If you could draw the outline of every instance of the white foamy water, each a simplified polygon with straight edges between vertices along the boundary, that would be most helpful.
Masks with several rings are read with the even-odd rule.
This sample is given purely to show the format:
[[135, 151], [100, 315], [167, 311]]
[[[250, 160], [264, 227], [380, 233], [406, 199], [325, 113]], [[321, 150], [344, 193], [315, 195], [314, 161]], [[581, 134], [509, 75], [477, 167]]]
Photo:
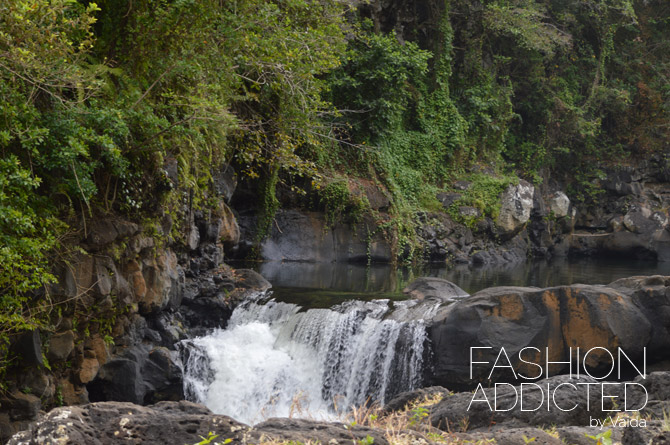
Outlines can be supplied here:
[[372, 302], [349, 302], [330, 309], [313, 309], [303, 312], [295, 305], [271, 301], [265, 304], [248, 302], [235, 310], [227, 328], [183, 343], [185, 369], [184, 378], [185, 393], [189, 399], [206, 405], [215, 413], [224, 414], [246, 423], [256, 423], [268, 417], [296, 416], [331, 419], [340, 411], [364, 404], [369, 400], [383, 403], [397, 393], [420, 386], [426, 336], [423, 322], [406, 323], [382, 318], [388, 311], [388, 301], [381, 300]]

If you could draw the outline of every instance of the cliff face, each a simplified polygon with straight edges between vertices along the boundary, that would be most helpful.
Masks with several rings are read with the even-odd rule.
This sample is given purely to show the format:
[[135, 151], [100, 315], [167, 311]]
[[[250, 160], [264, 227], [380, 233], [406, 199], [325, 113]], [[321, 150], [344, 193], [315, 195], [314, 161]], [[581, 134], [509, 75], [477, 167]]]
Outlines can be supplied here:
[[[270, 284], [252, 270], [235, 270], [224, 264], [224, 251], [239, 242], [239, 228], [222, 192], [216, 206], [205, 214], [201, 212], [190, 212], [190, 221], [173, 221], [169, 215], [163, 215], [159, 224], [135, 223], [112, 216], [98, 217], [89, 221], [87, 228], [72, 245], [71, 254], [57, 261], [53, 268], [58, 281], [48, 289], [49, 298], [54, 306], [51, 329], [30, 331], [14, 338], [10, 347], [14, 360], [5, 378], [6, 390], [0, 398], [0, 439], [5, 440], [12, 434], [35, 420], [39, 411], [62, 405], [73, 405], [102, 400], [116, 400], [143, 404], [183, 399], [180, 358], [175, 346], [180, 340], [212, 328], [224, 326], [237, 302], [254, 292], [264, 292]], [[174, 224], [179, 227], [181, 241], [174, 241]], [[235, 188], [229, 184], [228, 194]]]

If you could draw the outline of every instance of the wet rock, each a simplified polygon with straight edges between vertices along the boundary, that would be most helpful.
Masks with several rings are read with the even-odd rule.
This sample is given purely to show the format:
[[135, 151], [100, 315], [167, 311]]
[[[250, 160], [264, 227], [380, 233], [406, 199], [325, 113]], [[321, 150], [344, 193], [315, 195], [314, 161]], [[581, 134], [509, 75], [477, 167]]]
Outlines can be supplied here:
[[54, 362], [65, 361], [70, 355], [74, 349], [74, 333], [70, 330], [65, 332], [52, 335], [49, 341], [49, 348], [47, 354], [49, 360]]
[[501, 236], [510, 237], [519, 232], [529, 220], [533, 204], [533, 198], [535, 191], [534, 187], [528, 182], [522, 180], [516, 185], [510, 185], [503, 193], [501, 199], [501, 208], [497, 219], [496, 224]]
[[66, 443], [72, 445], [96, 445], [124, 443], [189, 444], [199, 441], [199, 436], [208, 437], [209, 432], [214, 432], [220, 436], [215, 440], [223, 442], [230, 438], [230, 443], [245, 443], [244, 437], [249, 428], [225, 416], [214, 415], [205, 407], [185, 401], [179, 402], [162, 402], [150, 407], [145, 407], [118, 402], [94, 403], [82, 406], [73, 406], [57, 408], [48, 413], [28, 430], [17, 434], [8, 443], [12, 445], [47, 443]]
[[469, 296], [467, 292], [448, 280], [434, 277], [423, 277], [415, 280], [403, 289], [403, 293], [407, 294], [412, 298], [419, 300], [428, 300], [446, 301]]
[[261, 440], [261, 438], [301, 442], [306, 443], [310, 441], [326, 444], [333, 443], [359, 443], [370, 437], [374, 440], [373, 444], [388, 444], [388, 442], [380, 431], [360, 426], [349, 426], [339, 423], [331, 423], [302, 419], [272, 418], [255, 426], [251, 434], [252, 437]]

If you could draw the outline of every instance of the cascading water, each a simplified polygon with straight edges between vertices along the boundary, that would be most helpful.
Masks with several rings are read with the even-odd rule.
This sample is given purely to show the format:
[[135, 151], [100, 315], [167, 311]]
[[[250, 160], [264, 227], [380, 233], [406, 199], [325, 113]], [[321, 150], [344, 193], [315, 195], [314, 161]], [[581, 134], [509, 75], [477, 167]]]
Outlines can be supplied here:
[[192, 400], [206, 405], [214, 412], [228, 415], [243, 422], [255, 423], [269, 417], [304, 416], [327, 419], [335, 417], [338, 411], [365, 404], [369, 400], [383, 403], [397, 393], [415, 388], [421, 384], [426, 338], [423, 322], [401, 322], [383, 317], [389, 312], [388, 300], [367, 302], [351, 301], [329, 309], [312, 309], [302, 312], [299, 306], [272, 300], [264, 304], [257, 301], [249, 301], [235, 309], [227, 328], [203, 337], [182, 342], [185, 394]]

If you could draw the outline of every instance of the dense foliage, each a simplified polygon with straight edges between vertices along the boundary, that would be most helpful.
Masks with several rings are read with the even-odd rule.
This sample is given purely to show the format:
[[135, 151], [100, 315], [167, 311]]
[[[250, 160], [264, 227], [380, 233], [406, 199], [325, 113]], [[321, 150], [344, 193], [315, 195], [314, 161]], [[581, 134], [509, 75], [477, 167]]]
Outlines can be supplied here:
[[[88, 220], [102, 213], [117, 212], [138, 220], [155, 214], [159, 207], [177, 215], [187, 206], [207, 206], [212, 171], [230, 162], [257, 193], [261, 225], [267, 227], [280, 203], [275, 193], [278, 187], [314, 198], [303, 201], [325, 209], [332, 221], [340, 210], [369, 211], [366, 201], [349, 193], [349, 180], [360, 178], [371, 180], [390, 193], [397, 232], [412, 233], [406, 222], [416, 210], [436, 207], [435, 193], [481, 162], [502, 175], [469, 203], [493, 215], [489, 194], [515, 174], [538, 183], [552, 176], [572, 185], [572, 197], [593, 200], [600, 161], [622, 159], [665, 149], [669, 140], [670, 6], [665, 0], [424, 0], [434, 16], [412, 28], [411, 23], [385, 29], [374, 16], [391, 12], [363, 5], [358, 13], [340, 0], [133, 0], [101, 0], [96, 4], [83, 0], [4, 0], [0, 6], [0, 224], [0, 323], [4, 332], [33, 327], [44, 321], [45, 285], [52, 281], [48, 259], [65, 231], [86, 230]], [[178, 179], [169, 177], [166, 166], [177, 164]]]

